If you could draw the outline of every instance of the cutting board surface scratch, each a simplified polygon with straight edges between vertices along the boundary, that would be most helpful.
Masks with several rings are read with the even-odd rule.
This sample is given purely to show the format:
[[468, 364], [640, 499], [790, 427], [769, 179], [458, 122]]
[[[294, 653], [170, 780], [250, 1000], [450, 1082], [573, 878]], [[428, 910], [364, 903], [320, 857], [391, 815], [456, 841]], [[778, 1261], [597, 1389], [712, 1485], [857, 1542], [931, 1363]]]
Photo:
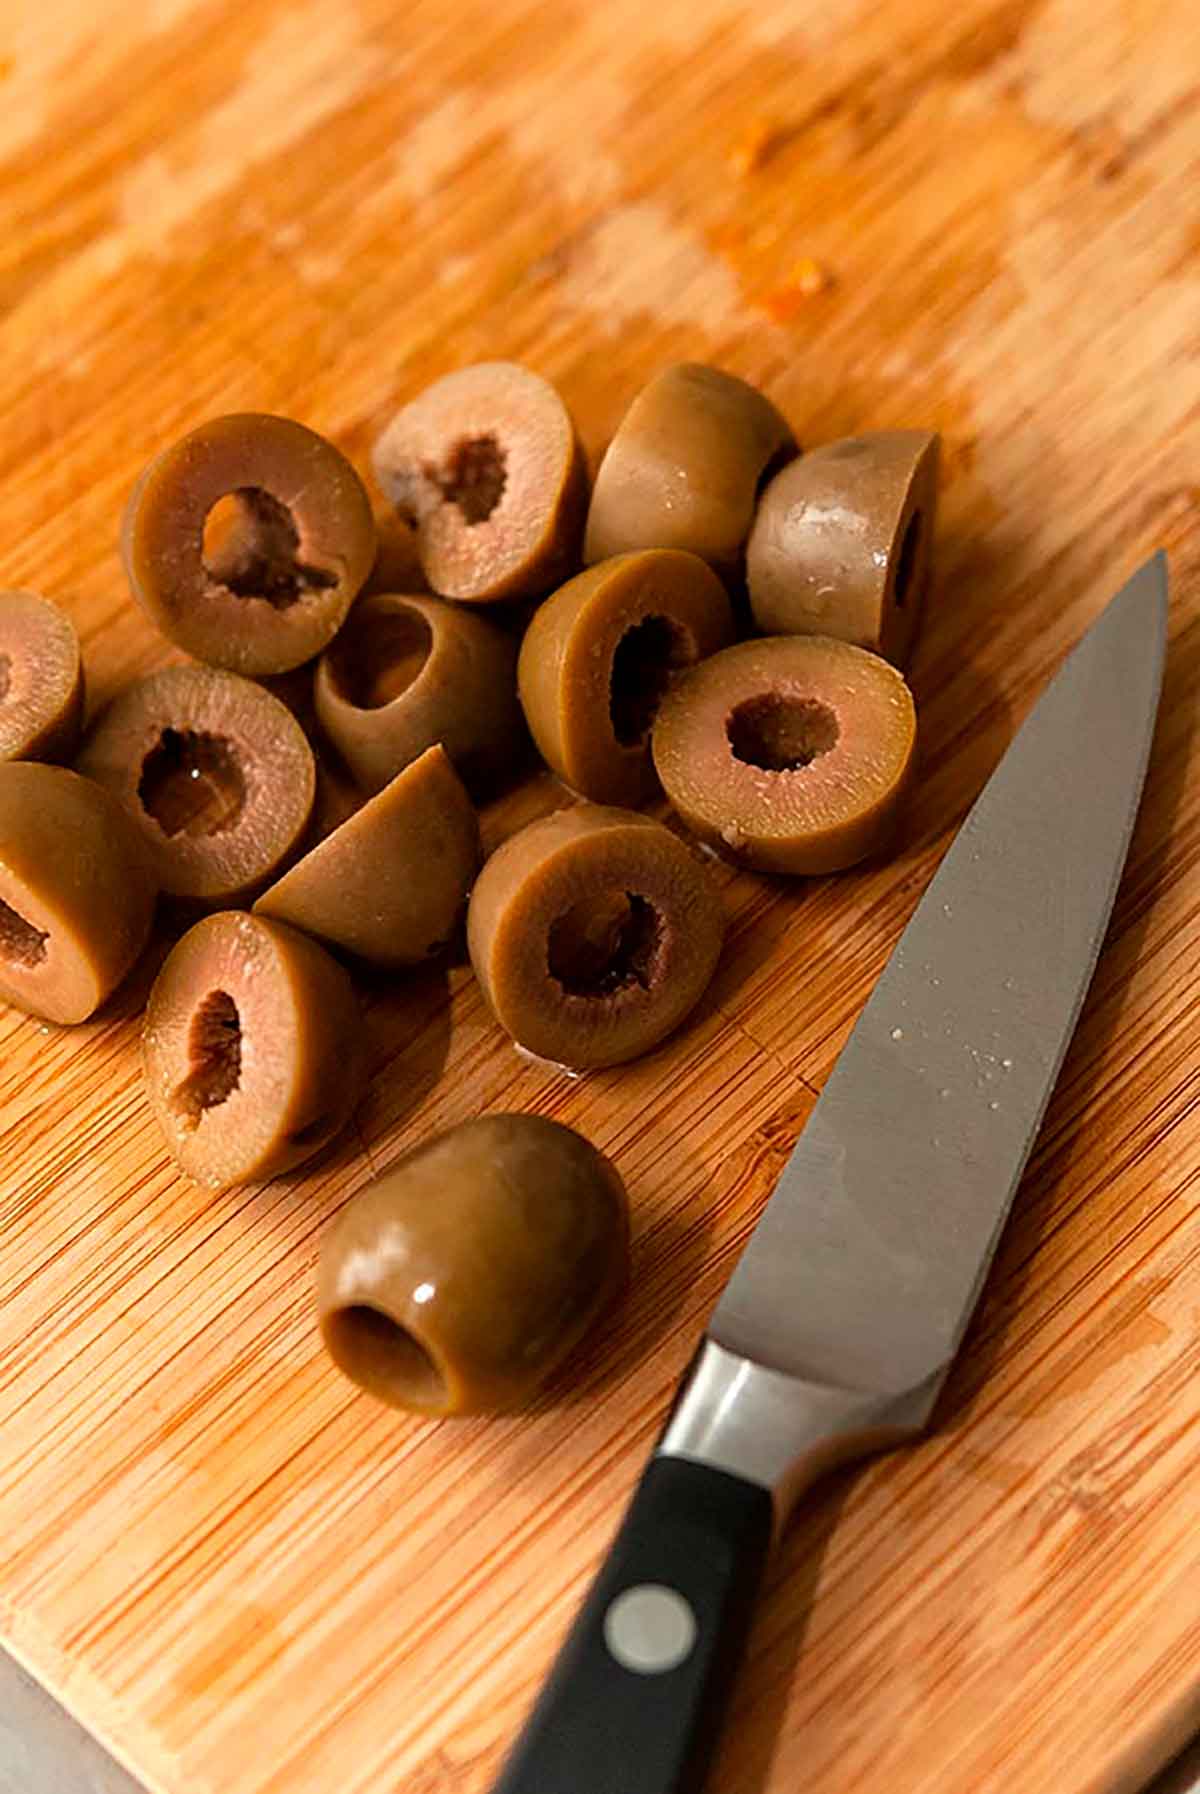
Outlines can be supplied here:
[[[442, 371], [481, 358], [522, 358], [561, 384], [593, 462], [647, 373], [674, 359], [712, 359], [764, 385], [808, 444], [872, 426], [931, 425], [945, 433], [945, 473], [935, 589], [912, 676], [921, 711], [922, 773], [900, 853], [849, 877], [786, 888], [722, 872], [733, 927], [725, 961], [692, 1027], [645, 1062], [574, 1081], [520, 1060], [490, 1023], [465, 967], [389, 984], [370, 999], [373, 1082], [354, 1131], [306, 1174], [209, 1199], [173, 1174], [140, 1095], [135, 1047], [145, 972], [94, 1023], [68, 1034], [0, 1011], [0, 1635], [162, 1794], [484, 1794], [618, 1517], [706, 1316], [866, 994], [960, 818], [1039, 688], [1106, 599], [1153, 547], [1172, 554], [1172, 655], [1150, 782], [1107, 951], [979, 1315], [927, 1443], [832, 1483], [801, 1515], [777, 1562], [712, 1788], [726, 1794], [862, 1794], [881, 1786], [937, 1794], [1087, 1794], [1124, 1789], [1173, 1743], [1195, 1705], [1200, 1413], [1196, 951], [1200, 788], [1196, 768], [1200, 244], [1194, 203], [1200, 115], [1190, 0], [758, 0], [542, 5], [533, 0], [47, 0], [0, 11], [0, 585], [40, 588], [69, 607], [84, 635], [94, 703], [170, 654], [129, 601], [115, 549], [120, 506], [144, 460], [183, 429], [228, 409], [282, 410], [326, 431], [361, 465], [394, 406]], [[495, 1108], [538, 1110], [578, 1126], [618, 1160], [634, 1199], [635, 1280], [605, 1339], [525, 1417], [437, 1426], [383, 1412], [338, 1379], [318, 1349], [311, 1290], [320, 1231], [356, 1188], [432, 1129]], [[562, 799], [544, 778], [487, 817], [490, 839]]]

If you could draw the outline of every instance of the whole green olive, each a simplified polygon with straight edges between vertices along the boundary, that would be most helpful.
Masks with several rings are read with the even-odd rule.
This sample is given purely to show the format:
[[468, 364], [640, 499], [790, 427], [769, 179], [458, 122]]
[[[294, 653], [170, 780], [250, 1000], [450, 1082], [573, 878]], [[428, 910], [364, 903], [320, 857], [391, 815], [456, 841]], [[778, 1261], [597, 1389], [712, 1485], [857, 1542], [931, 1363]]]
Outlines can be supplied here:
[[623, 1182], [607, 1158], [572, 1129], [537, 1115], [496, 1114], [461, 1124], [417, 1147], [354, 1198], [335, 1221], [322, 1244], [316, 1290], [325, 1346], [340, 1369], [363, 1388], [388, 1404], [439, 1416], [515, 1407], [542, 1385], [625, 1280], [628, 1263], [628, 1212]]

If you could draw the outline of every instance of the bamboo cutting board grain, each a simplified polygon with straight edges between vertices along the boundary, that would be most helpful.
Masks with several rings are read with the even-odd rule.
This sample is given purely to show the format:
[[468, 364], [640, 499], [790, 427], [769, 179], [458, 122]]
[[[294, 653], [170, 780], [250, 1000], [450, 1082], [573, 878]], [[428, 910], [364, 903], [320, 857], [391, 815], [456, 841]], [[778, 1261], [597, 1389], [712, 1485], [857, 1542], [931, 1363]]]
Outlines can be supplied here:
[[[618, 1517], [707, 1314], [873, 980], [957, 822], [1059, 657], [1145, 553], [1165, 544], [1175, 576], [1171, 663], [1149, 788], [1107, 953], [979, 1316], [927, 1444], [828, 1486], [779, 1556], [713, 1786], [717, 1794], [854, 1794], [881, 1786], [930, 1794], [1080, 1794], [1130, 1788], [1200, 1711], [1200, 1223], [1197, 679], [1200, 674], [1200, 235], [1194, 201], [1200, 118], [1191, 0], [654, 0], [409, 0], [46, 0], [0, 6], [0, 585], [32, 585], [67, 603], [84, 632], [95, 700], [168, 654], [128, 601], [114, 550], [119, 509], [140, 464], [174, 434], [224, 409], [280, 409], [327, 431], [360, 463], [395, 404], [437, 373], [479, 357], [522, 357], [562, 384], [594, 459], [639, 382], [671, 358], [711, 358], [765, 385], [809, 442], [869, 426], [936, 424], [948, 447], [937, 583], [915, 669], [924, 772], [898, 857], [842, 879], [785, 888], [725, 873], [733, 936], [710, 998], [678, 1041], [633, 1067], [570, 1081], [515, 1057], [461, 966], [381, 990], [369, 1007], [374, 1079], [356, 1131], [306, 1175], [210, 1200], [173, 1175], [141, 1099], [134, 1046], [148, 968], [96, 1022], [71, 1033], [0, 1015], [0, 1634], [162, 1794], [484, 1794]], [[635, 1282], [605, 1342], [525, 1418], [440, 1426], [394, 1416], [353, 1393], [319, 1354], [310, 1288], [322, 1225], [366, 1179], [433, 1128], [497, 1106], [541, 1110], [578, 1126], [617, 1158], [635, 1199]], [[488, 816], [490, 839], [560, 799], [547, 778]]]

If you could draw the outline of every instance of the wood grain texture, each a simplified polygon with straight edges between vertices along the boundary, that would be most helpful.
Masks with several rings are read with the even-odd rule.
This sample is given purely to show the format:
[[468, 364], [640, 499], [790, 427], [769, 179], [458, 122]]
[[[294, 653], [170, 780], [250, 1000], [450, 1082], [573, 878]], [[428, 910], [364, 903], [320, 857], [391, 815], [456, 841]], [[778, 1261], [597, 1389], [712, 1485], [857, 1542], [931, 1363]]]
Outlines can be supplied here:
[[[830, 1484], [796, 1524], [776, 1564], [714, 1783], [715, 1794], [855, 1794], [882, 1786], [940, 1794], [1117, 1794], [1171, 1746], [1200, 1707], [1200, 1299], [1196, 685], [1200, 672], [1198, 100], [1191, 0], [757, 0], [554, 0], [111, 0], [10, 0], [0, 13], [0, 584], [38, 587], [67, 604], [83, 629], [94, 699], [169, 655], [130, 604], [115, 552], [118, 511], [139, 466], [173, 435], [219, 410], [281, 409], [331, 434], [359, 463], [396, 404], [436, 373], [486, 355], [523, 358], [562, 384], [593, 459], [640, 381], [673, 357], [711, 358], [763, 384], [809, 442], [866, 426], [937, 425], [948, 447], [936, 590], [915, 667], [924, 771], [899, 856], [853, 876], [787, 888], [725, 874], [733, 934], [696, 1024], [640, 1065], [572, 1081], [522, 1062], [495, 1031], [464, 968], [389, 985], [370, 1001], [374, 1077], [357, 1132], [304, 1176], [211, 1200], [172, 1174], [141, 1097], [134, 1048], [147, 968], [92, 1025], [66, 1033], [0, 1013], [0, 1633], [161, 1794], [483, 1794], [618, 1518], [705, 1317], [866, 994], [956, 824], [1049, 671], [1128, 572], [1160, 543], [1172, 552], [1175, 590], [1168, 686], [1146, 800], [1106, 955], [981, 1309], [927, 1444]], [[500, 1105], [558, 1115], [616, 1156], [635, 1200], [635, 1282], [606, 1343], [523, 1419], [436, 1426], [382, 1412], [337, 1377], [317, 1348], [311, 1281], [321, 1227], [364, 1180], [433, 1128]], [[560, 799], [543, 778], [487, 819], [491, 838]]]

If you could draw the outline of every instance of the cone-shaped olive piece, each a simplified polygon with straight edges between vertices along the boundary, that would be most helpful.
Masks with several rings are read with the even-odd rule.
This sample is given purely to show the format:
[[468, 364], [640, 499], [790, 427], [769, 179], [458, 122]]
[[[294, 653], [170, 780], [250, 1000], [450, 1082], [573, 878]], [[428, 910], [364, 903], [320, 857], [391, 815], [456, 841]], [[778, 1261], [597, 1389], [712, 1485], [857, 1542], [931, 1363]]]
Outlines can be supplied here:
[[254, 905], [255, 912], [287, 922], [330, 945], [389, 968], [420, 963], [445, 946], [457, 925], [480, 860], [478, 819], [463, 786], [440, 745], [429, 749], [310, 851], [262, 895]]
[[148, 854], [135, 827], [110, 793], [68, 769], [32, 762], [0, 764], [0, 999], [53, 1022], [78, 1023], [90, 1016], [126, 974], [142, 951], [151, 927], [157, 888]]
[[525, 634], [518, 663], [519, 693], [538, 750], [558, 777], [588, 798], [601, 803], [635, 803], [655, 785], [649, 755], [649, 733], [661, 698], [679, 672], [729, 643], [735, 634], [731, 606], [720, 580], [700, 557], [676, 550], [652, 549], [613, 557], [575, 576], [539, 606]]
[[123, 689], [93, 724], [78, 760], [80, 770], [114, 792], [150, 844], [162, 891], [176, 897], [211, 906], [240, 902], [263, 887], [296, 846], [311, 813], [315, 786], [314, 761], [307, 739], [287, 707], [261, 686], [231, 674], [190, 665], [167, 667]]
[[381, 486], [403, 517], [415, 527], [421, 564], [432, 589], [446, 597], [476, 602], [535, 595], [561, 582], [577, 566], [586, 499], [586, 468], [570, 414], [555, 389], [537, 374], [512, 362], [477, 363], [441, 378], [400, 410], [376, 444], [373, 461]]
[[797, 448], [786, 420], [763, 394], [735, 376], [704, 364], [684, 363], [665, 368], [634, 399], [599, 466], [588, 515], [583, 557], [589, 564], [624, 551], [658, 547], [692, 551], [726, 574], [736, 569], [753, 517], [757, 492], [765, 474]]
[[232, 910], [206, 917], [185, 934], [166, 959], [151, 992], [143, 1028], [143, 1067], [147, 1096], [172, 1156], [195, 1182], [213, 1188], [269, 1178], [302, 1162], [328, 1143], [349, 1119], [362, 1091], [365, 1069], [361, 1016], [348, 975], [320, 945], [282, 923]]
[[496, 1018], [520, 1046], [545, 1059], [580, 1069], [616, 1064], [648, 1051], [673, 1031], [699, 1000], [717, 964], [725, 926], [720, 898], [707, 870], [684, 844], [658, 822], [630, 810], [584, 805], [542, 819], [515, 834], [487, 861], [473, 891], [468, 912], [468, 942], [473, 967]]
[[335, 634], [373, 565], [376, 541], [369, 501], [359, 476], [339, 450], [315, 432], [288, 418], [250, 412], [211, 419], [159, 454], [142, 473], [127, 504], [121, 547], [133, 592], [161, 633], [196, 658], [245, 675], [283, 672], [317, 655]]
[[500, 1113], [466, 1122], [417, 1147], [352, 1200], [333, 1222], [322, 1242], [318, 1278], [318, 1305], [325, 1346], [345, 1374], [383, 1402], [437, 1416], [510, 1408], [534, 1394], [626, 1281], [629, 1221], [623, 1183], [609, 1161], [575, 1131], [542, 1117]]
[[759, 628], [766, 634], [814, 634], [835, 637], [875, 651], [899, 667], [906, 665], [920, 620], [928, 578], [937, 494], [939, 437], [923, 430], [871, 433], [822, 446], [781, 470], [762, 494], [747, 549], [747, 578], [752, 609]]
[[358, 602], [340, 635], [318, 664], [313, 690], [318, 719], [360, 786], [375, 792], [430, 746], [439, 742], [470, 788], [488, 787], [516, 765], [527, 740], [516, 689], [516, 644], [497, 624], [438, 598], [374, 593]]
[[744, 864], [769, 872], [813, 875], [841, 870], [885, 846], [891, 838], [912, 768], [916, 734], [915, 707], [904, 678], [882, 658], [844, 642], [813, 635], [752, 640], [723, 651], [689, 672], [662, 704], [652, 737], [655, 766], [668, 798], [693, 833]]
[[70, 759], [77, 745], [84, 711], [84, 672], [78, 637], [70, 618], [58, 606], [36, 593], [21, 591], [0, 592], [0, 762], [19, 759], [55, 761]]

